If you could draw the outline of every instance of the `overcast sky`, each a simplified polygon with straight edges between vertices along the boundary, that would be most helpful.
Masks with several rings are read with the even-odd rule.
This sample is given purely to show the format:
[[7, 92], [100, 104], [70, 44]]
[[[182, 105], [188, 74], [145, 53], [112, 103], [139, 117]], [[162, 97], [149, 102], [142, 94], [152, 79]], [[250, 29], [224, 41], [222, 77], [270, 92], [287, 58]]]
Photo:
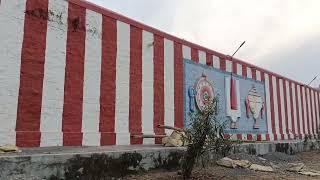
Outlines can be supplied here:
[[[225, 54], [231, 54], [245, 39], [246, 43], [236, 55], [236, 57], [243, 60], [304, 83], [308, 83], [315, 75], [320, 74], [320, 0], [241, 0], [169, 0], [87, 0], [94, 3], [171, 34]], [[317, 86], [320, 82], [320, 76], [312, 85]]]

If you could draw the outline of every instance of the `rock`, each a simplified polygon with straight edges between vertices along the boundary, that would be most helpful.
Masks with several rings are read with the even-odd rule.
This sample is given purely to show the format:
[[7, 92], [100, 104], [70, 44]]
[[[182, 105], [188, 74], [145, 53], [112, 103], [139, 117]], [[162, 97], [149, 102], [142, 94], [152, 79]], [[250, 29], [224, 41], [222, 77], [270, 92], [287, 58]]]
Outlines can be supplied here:
[[227, 157], [225, 157], [221, 159], [216, 162], [218, 165], [231, 168], [235, 168], [236, 166], [235, 162], [233, 162], [235, 161]]
[[246, 160], [233, 160], [236, 165], [236, 166], [244, 168], [249, 168], [250, 167], [252, 163], [250, 161]]
[[256, 164], [252, 164], [249, 169], [256, 171], [272, 172], [273, 172], [273, 168], [270, 166], [264, 166]]
[[274, 169], [279, 169], [280, 167], [274, 163], [272, 162], [270, 162], [270, 166]]
[[171, 135], [168, 137], [162, 138], [162, 144], [166, 147], [179, 147], [187, 145], [186, 140], [186, 136], [184, 132], [178, 131], [174, 130], [176, 131], [173, 131]]
[[266, 161], [267, 160], [261, 157], [258, 157], [258, 159], [262, 161]]
[[299, 173], [300, 174], [310, 176], [320, 176], [320, 171], [312, 170], [307, 171], [309, 170], [303, 170], [297, 173]]
[[19, 147], [17, 147], [13, 145], [4, 145], [6, 146], [1, 146], [0, 149], [0, 151], [5, 152], [20, 152], [18, 148]]
[[303, 163], [288, 163], [288, 166], [286, 170], [292, 172], [298, 172], [302, 170], [305, 166], [305, 164]]

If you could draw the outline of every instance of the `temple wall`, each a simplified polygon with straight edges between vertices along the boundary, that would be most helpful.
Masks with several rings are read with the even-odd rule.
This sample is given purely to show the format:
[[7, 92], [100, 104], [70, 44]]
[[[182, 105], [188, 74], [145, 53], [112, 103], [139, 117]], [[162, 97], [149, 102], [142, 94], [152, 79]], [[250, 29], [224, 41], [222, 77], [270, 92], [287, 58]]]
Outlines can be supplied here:
[[[235, 139], [277, 140], [303, 138], [307, 135], [316, 136], [320, 120], [320, 91], [308, 86], [223, 54], [183, 40], [102, 8], [81, 0], [0, 0], [0, 7], [0, 123], [0, 145], [13, 144], [22, 147], [57, 146], [85, 146], [147, 144], [159, 143], [159, 140], [144, 140], [131, 137], [131, 135], [148, 134], [163, 134], [171, 132], [156, 128], [159, 123], [182, 128], [187, 126], [188, 120], [187, 114], [190, 97], [186, 93], [187, 85], [194, 85], [203, 71], [213, 83], [213, 89], [220, 92], [221, 118], [227, 120], [227, 104], [232, 101], [225, 95], [229, 88], [228, 81], [233, 77], [238, 83], [239, 91], [237, 104], [241, 110], [238, 127], [227, 129], [228, 135]], [[259, 128], [253, 128], [252, 114], [247, 118], [245, 102], [249, 92], [254, 84], [263, 101], [262, 115], [259, 122]], [[189, 70], [194, 70], [194, 77], [190, 75]]]

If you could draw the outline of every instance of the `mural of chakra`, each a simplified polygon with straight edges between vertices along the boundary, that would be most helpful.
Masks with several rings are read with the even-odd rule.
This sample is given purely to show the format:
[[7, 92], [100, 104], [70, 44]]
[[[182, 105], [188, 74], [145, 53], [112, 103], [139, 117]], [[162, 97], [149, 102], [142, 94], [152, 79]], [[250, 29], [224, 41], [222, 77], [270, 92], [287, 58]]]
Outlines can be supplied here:
[[230, 77], [225, 77], [225, 91], [226, 109], [226, 113], [227, 117], [229, 117], [231, 121], [230, 125], [230, 129], [235, 129], [239, 128], [239, 119], [241, 116], [240, 97], [239, 80], [234, 79], [232, 76]]
[[263, 118], [264, 105], [263, 98], [258, 92], [255, 86], [253, 84], [253, 86], [248, 93], [245, 104], [246, 106], [246, 113], [248, 118], [250, 118], [250, 114], [252, 114], [254, 121], [253, 129], [259, 129], [259, 127], [258, 120], [262, 118]]
[[196, 101], [197, 106], [200, 111], [204, 111], [204, 108], [205, 110], [207, 104], [214, 98], [214, 90], [211, 82], [208, 80], [206, 75], [204, 74], [202, 74], [202, 75], [196, 82], [193, 87], [191, 86], [188, 91], [188, 92], [190, 99], [190, 111], [193, 112], [194, 112], [194, 108], [195, 104]]

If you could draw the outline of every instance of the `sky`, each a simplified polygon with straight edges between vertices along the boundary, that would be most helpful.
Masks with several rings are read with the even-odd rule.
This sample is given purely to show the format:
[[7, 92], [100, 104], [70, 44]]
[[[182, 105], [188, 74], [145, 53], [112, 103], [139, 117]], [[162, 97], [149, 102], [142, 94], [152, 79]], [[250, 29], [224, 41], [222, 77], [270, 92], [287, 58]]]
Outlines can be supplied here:
[[[236, 48], [245, 40], [246, 43], [235, 56], [237, 58], [298, 81], [307, 84], [317, 75], [320, 74], [320, 0], [272, 0], [224, 0], [87, 0], [94, 3], [160, 30], [224, 54], [232, 55]], [[319, 86], [320, 82], [320, 75], [311, 85], [314, 86]]]

